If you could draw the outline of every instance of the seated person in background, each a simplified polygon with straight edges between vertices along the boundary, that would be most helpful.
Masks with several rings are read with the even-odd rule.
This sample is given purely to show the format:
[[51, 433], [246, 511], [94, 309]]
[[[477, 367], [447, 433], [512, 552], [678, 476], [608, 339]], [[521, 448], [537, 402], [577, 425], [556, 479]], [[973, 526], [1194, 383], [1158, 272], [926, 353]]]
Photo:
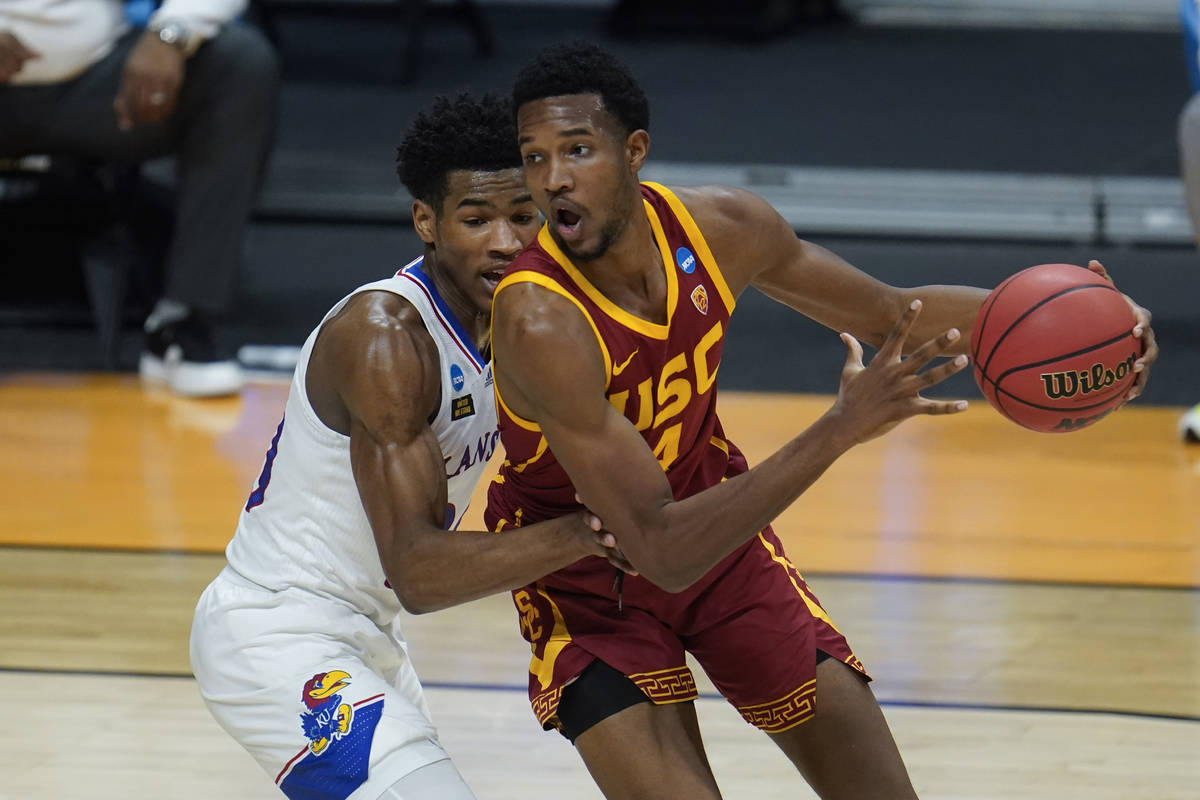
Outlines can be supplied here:
[[219, 395], [239, 391], [243, 380], [237, 362], [217, 349], [211, 326], [232, 307], [245, 225], [253, 205], [273, 136], [279, 80], [275, 54], [266, 39], [248, 26], [231, 23], [245, 8], [246, 0], [165, 0], [143, 30], [130, 29], [121, 0], [5, 0], [0, 6], [0, 158], [36, 154], [67, 154], [111, 162], [133, 163], [165, 156], [176, 157], [176, 221], [166, 258], [163, 292], [145, 323], [146, 340], [139, 367], [143, 375], [187, 395]]

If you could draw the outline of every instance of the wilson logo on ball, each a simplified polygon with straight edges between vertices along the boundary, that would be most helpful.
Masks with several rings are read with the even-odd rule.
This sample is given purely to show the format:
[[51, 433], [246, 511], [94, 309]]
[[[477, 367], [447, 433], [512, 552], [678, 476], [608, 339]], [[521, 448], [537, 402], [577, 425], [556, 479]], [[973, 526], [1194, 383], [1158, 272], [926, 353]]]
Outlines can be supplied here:
[[1048, 373], [1041, 374], [1046, 396], [1051, 399], [1069, 398], [1081, 394], [1086, 395], [1112, 386], [1126, 377], [1132, 369], [1137, 356], [1133, 353], [1111, 370], [1100, 363], [1093, 364], [1089, 369], [1084, 370]]

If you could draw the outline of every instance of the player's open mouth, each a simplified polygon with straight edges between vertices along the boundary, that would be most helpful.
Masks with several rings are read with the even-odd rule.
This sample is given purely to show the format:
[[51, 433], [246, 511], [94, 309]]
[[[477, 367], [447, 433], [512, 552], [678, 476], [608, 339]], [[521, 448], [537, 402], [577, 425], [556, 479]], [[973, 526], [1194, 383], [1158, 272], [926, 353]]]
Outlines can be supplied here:
[[496, 287], [502, 278], [504, 273], [504, 269], [499, 269], [497, 270], [492, 270], [481, 273], [481, 277], [488, 285], [490, 290], [494, 292]]
[[555, 223], [559, 234], [565, 238], [571, 238], [578, 232], [581, 220], [581, 215], [565, 208], [559, 208], [555, 213]]

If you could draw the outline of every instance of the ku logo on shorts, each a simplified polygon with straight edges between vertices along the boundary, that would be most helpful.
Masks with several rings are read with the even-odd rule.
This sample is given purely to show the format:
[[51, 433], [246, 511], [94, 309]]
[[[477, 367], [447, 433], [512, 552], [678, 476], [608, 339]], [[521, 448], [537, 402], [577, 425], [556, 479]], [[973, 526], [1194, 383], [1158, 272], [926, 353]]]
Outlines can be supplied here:
[[301, 728], [308, 743], [284, 768], [277, 777], [276, 784], [292, 800], [344, 800], [367, 780], [372, 740], [383, 711], [383, 693], [354, 703], [344, 702], [340, 692], [351, 684], [351, 676], [344, 671], [332, 670], [316, 674], [304, 684], [300, 698], [305, 708], [300, 715]]
[[353, 709], [349, 704], [341, 702], [341, 697], [337, 692], [349, 684], [349, 674], [337, 670], [327, 673], [317, 674], [306, 683], [301, 698], [309, 710], [301, 714], [301, 720], [305, 735], [309, 740], [309, 751], [318, 757], [325, 752], [331, 742], [341, 738], [350, 731], [353, 719]]

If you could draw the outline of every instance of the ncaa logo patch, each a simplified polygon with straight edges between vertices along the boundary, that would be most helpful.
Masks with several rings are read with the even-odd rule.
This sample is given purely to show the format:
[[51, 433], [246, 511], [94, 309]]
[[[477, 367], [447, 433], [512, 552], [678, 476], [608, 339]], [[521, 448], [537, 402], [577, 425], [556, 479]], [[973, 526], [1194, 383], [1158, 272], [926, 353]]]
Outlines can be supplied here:
[[277, 786], [292, 800], [317, 797], [345, 799], [366, 781], [373, 737], [382, 714], [384, 697], [382, 693], [354, 703], [344, 702], [340, 691], [350, 685], [350, 674], [339, 670], [316, 674], [306, 682], [301, 693], [301, 700], [305, 709], [300, 715], [301, 729], [309, 744], [281, 770], [276, 779]]
[[465, 386], [465, 378], [462, 368], [457, 364], [452, 364], [449, 371], [452, 385], [454, 391], [459, 391]]
[[696, 264], [696, 259], [693, 253], [687, 247], [679, 247], [675, 253], [676, 262], [680, 270], [686, 274], [690, 274], [695, 270]]
[[703, 314], [707, 316], [708, 310], [708, 300], [706, 291], [704, 285], [698, 285], [691, 293], [691, 299], [696, 308]]

